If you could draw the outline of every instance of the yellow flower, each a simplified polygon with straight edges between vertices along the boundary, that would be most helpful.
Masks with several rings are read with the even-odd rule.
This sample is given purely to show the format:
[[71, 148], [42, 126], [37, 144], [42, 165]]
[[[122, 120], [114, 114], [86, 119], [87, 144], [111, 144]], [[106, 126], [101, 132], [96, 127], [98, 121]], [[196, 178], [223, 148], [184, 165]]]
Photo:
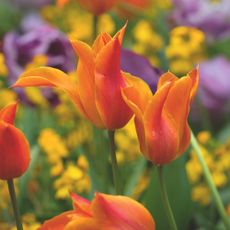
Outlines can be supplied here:
[[42, 94], [41, 89], [33, 87], [34, 88], [29, 87], [27, 88], [25, 88], [25, 92], [29, 100], [36, 105], [43, 107], [48, 107], [48, 102], [44, 96]]
[[9, 89], [0, 89], [0, 99], [1, 97], [0, 104], [0, 108], [2, 108], [7, 105], [11, 103], [12, 102], [14, 102], [17, 98], [17, 96], [15, 92]]
[[192, 189], [192, 200], [195, 201], [196, 201], [203, 205], [206, 205], [210, 203], [210, 193], [209, 189], [206, 185], [202, 184], [197, 186]]
[[202, 144], [207, 144], [208, 140], [209, 141], [211, 137], [211, 135], [209, 131], [202, 131], [198, 133], [197, 137], [198, 141]]
[[68, 151], [62, 138], [53, 130], [49, 128], [42, 130], [39, 136], [38, 141], [39, 144], [43, 150], [47, 155], [48, 159], [49, 162], [53, 164], [57, 163], [60, 159], [68, 156]]
[[8, 70], [5, 64], [5, 59], [3, 53], [0, 53], [0, 76], [5, 77], [8, 75]]
[[194, 65], [197, 65], [200, 61], [204, 59], [204, 48], [205, 36], [203, 32], [202, 31], [192, 27], [180, 26], [175, 28], [170, 32], [170, 38], [169, 45], [167, 46], [165, 51], [166, 55], [170, 62], [170, 70], [177, 73], [182, 74], [192, 69]]
[[133, 119], [131, 119], [131, 120], [126, 126], [119, 130], [115, 133], [115, 140], [117, 147], [117, 152], [119, 160], [118, 161], [119, 163], [123, 163], [127, 161], [130, 161], [135, 160], [140, 156], [139, 143], [136, 135], [134, 123]]
[[106, 33], [113, 34], [115, 32], [116, 28], [115, 22], [113, 21], [112, 17], [108, 14], [104, 14], [99, 17], [98, 27], [98, 31], [99, 33], [104, 32], [108, 32]]
[[218, 188], [221, 187], [222, 187], [227, 184], [228, 180], [227, 176], [222, 172], [215, 170], [217, 171], [212, 172], [212, 177], [215, 184]]

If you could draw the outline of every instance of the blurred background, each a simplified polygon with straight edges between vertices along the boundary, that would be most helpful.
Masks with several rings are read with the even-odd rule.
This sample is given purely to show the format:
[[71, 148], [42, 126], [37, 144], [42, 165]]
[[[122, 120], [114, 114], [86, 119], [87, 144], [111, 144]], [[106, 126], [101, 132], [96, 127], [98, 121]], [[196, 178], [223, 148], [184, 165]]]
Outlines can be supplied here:
[[[108, 156], [109, 152], [108, 139], [105, 131], [97, 129], [79, 115], [76, 109], [67, 96], [57, 90], [33, 88], [19, 89], [11, 89], [10, 87], [23, 71], [40, 66], [51, 66], [68, 73], [71, 78], [76, 78], [75, 74], [77, 59], [68, 39], [77, 39], [92, 44], [95, 32], [95, 16], [89, 8], [85, 8], [80, 0], [61, 1], [43, 0], [0, 0], [0, 108], [16, 100], [20, 101], [16, 124], [24, 132], [30, 143], [32, 160], [28, 172], [21, 178], [16, 181], [19, 205], [23, 218], [25, 230], [36, 230], [43, 221], [71, 208], [70, 190], [91, 200], [95, 191], [114, 193], [111, 179], [111, 163]], [[230, 0], [119, 0], [97, 16], [96, 33], [104, 31], [112, 35], [128, 21], [121, 56], [121, 69], [144, 79], [155, 93], [158, 78], [162, 73], [169, 70], [178, 76], [183, 76], [199, 64], [200, 72], [200, 84], [198, 94], [192, 106], [189, 121], [196, 135], [216, 185], [219, 190], [227, 211], [230, 216], [230, 13]], [[205, 183], [199, 161], [189, 148], [183, 157], [166, 167], [166, 182], [170, 200], [179, 229], [224, 229], [211, 198], [210, 192]], [[157, 229], [168, 229], [165, 215], [162, 206], [154, 166], [141, 156], [133, 122], [132, 119], [127, 126], [116, 132], [117, 155], [120, 168], [123, 194], [133, 197], [143, 203], [155, 218]], [[0, 230], [15, 229], [6, 183], [0, 180]]]

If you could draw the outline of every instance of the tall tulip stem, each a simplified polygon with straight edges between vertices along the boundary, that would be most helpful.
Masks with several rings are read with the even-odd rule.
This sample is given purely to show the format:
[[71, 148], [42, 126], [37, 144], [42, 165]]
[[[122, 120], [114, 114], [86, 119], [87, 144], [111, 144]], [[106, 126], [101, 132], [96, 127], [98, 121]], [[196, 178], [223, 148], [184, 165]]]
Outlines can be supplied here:
[[92, 36], [92, 40], [93, 42], [96, 38], [98, 33], [98, 16], [97, 15], [93, 15], [93, 21]]
[[23, 230], [23, 228], [20, 216], [19, 210], [17, 204], [15, 191], [13, 179], [8, 179], [10, 180], [7, 180], [8, 185], [8, 189], [10, 194], [12, 204], [15, 218], [16, 222], [17, 230]]
[[158, 180], [159, 178], [160, 189], [162, 197], [163, 203], [168, 220], [170, 225], [170, 229], [173, 230], [177, 230], [177, 228], [173, 213], [170, 205], [168, 197], [164, 180], [163, 173], [163, 167], [161, 166], [157, 166]]
[[215, 185], [212, 179], [212, 177], [207, 165], [204, 159], [200, 148], [195, 136], [191, 130], [191, 145], [194, 150], [202, 168], [205, 179], [210, 189], [215, 203], [218, 211], [225, 225], [227, 230], [230, 230], [230, 220], [229, 220], [219, 194]]
[[117, 196], [119, 194], [121, 194], [120, 186], [119, 184], [118, 167], [116, 155], [116, 149], [115, 142], [114, 138], [115, 132], [114, 130], [110, 131], [109, 129], [108, 133], [110, 145], [110, 149], [111, 157], [112, 167], [113, 179], [116, 192]]

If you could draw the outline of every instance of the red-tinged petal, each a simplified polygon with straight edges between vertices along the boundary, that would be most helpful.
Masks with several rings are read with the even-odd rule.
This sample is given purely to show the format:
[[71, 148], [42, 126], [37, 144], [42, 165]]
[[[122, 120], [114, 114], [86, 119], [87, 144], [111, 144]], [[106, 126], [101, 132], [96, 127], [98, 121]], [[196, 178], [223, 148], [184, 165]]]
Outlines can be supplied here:
[[104, 223], [101, 229], [106, 230], [104, 229], [119, 230], [155, 230], [155, 224], [153, 219], [151, 215], [143, 205], [132, 199], [124, 196], [119, 196], [109, 195], [97, 193], [96, 196], [92, 202], [92, 209], [94, 214], [94, 218], [100, 222]]
[[134, 77], [126, 73], [123, 73], [125, 80], [129, 86], [122, 89], [122, 94], [123, 98], [126, 103], [134, 113], [135, 115], [135, 125], [140, 145], [141, 152], [144, 154], [146, 153], [146, 145], [145, 134], [143, 117], [144, 111], [146, 107], [152, 96], [152, 95], [151, 91], [149, 87], [144, 81], [139, 78]]
[[124, 2], [126, 4], [132, 5], [132, 6], [143, 9], [148, 7], [149, 5], [150, 7], [150, 0], [123, 0], [120, 2]]
[[132, 115], [132, 113], [130, 109], [126, 104], [123, 99], [121, 93], [121, 82], [120, 84], [115, 82], [108, 77], [100, 74], [96, 74], [96, 104], [99, 112], [104, 124], [106, 129], [112, 130], [117, 129], [122, 127], [128, 122]]
[[106, 44], [112, 40], [112, 38], [108, 33], [104, 32], [99, 35], [97, 37], [93, 44], [92, 48], [94, 52], [94, 53], [96, 56], [98, 52], [99, 54], [99, 52]]
[[18, 129], [12, 125], [3, 121], [0, 121], [0, 175], [0, 179], [6, 180], [15, 178], [21, 176], [27, 169], [29, 165], [30, 159], [30, 155], [29, 144], [23, 133]]
[[100, 128], [104, 128], [104, 125], [100, 116], [97, 109], [95, 101], [95, 79], [94, 72], [95, 68], [94, 59], [94, 55], [92, 49], [86, 44], [82, 42], [78, 41], [72, 41], [72, 45], [75, 51], [78, 55], [80, 59], [79, 60], [77, 69], [78, 89], [79, 94], [84, 110], [87, 115], [88, 119], [96, 126]]
[[191, 99], [192, 101], [195, 96], [198, 89], [199, 81], [199, 69], [197, 68], [189, 72], [189, 74], [188, 74], [190, 78], [192, 81], [192, 86], [193, 84], [190, 97], [190, 101]]
[[58, 7], [62, 8], [70, 1], [68, 0], [57, 0], [57, 5]]
[[114, 35], [113, 39], [118, 39], [120, 44], [121, 46], [123, 41], [123, 40], [127, 25], [128, 25], [128, 21], [126, 21], [125, 25]]
[[78, 217], [69, 223], [65, 228], [65, 230], [110, 230], [109, 228], [105, 229], [102, 227], [102, 223], [98, 223], [97, 220], [93, 219], [94, 218]]
[[2, 120], [8, 123], [13, 124], [14, 124], [15, 116], [17, 108], [18, 103], [17, 102], [13, 102], [15, 103], [12, 103], [8, 105], [2, 109], [0, 111], [0, 120]]
[[88, 116], [85, 112], [81, 102], [77, 91], [77, 87], [75, 83], [71, 81], [67, 74], [57, 69], [49, 67], [39, 67], [41, 68], [37, 68], [24, 72], [12, 87], [22, 87], [37, 86], [56, 87], [64, 91], [68, 94], [75, 104], [81, 113], [86, 117]]
[[111, 130], [123, 127], [128, 121], [132, 115], [131, 111], [125, 103], [121, 95], [121, 88], [125, 87], [126, 83], [123, 78], [120, 71], [120, 45], [118, 39], [114, 39], [107, 44], [99, 53], [96, 58], [96, 71], [95, 75], [96, 93], [96, 104], [100, 115], [106, 128]]
[[117, 78], [120, 78], [120, 52], [121, 46], [118, 39], [117, 38], [112, 40], [103, 47], [96, 57], [96, 72], [109, 77], [111, 78], [111, 81], [117, 81]]
[[76, 194], [72, 193], [71, 192], [71, 196], [73, 203], [74, 208], [77, 213], [81, 213], [82, 215], [91, 216], [91, 211], [90, 207], [91, 203], [90, 201]]
[[159, 79], [157, 87], [158, 89], [164, 85], [165, 84], [174, 82], [178, 80], [178, 78], [172, 73], [168, 71], [169, 72], [167, 72], [162, 75], [161, 76]]
[[118, 0], [86, 0], [77, 0], [81, 7], [87, 10], [95, 15], [99, 15], [109, 10], [113, 7], [113, 6]]
[[177, 133], [179, 140], [181, 140], [184, 134], [185, 127], [187, 123], [188, 116], [190, 107], [190, 93], [192, 89], [192, 81], [188, 75], [187, 77], [183, 77], [176, 81], [171, 87], [164, 105], [163, 112], [173, 124], [174, 125], [175, 133]]
[[67, 211], [51, 219], [44, 222], [44, 224], [37, 230], [63, 230], [66, 226], [72, 219], [76, 215], [74, 211]]
[[171, 84], [166, 84], [157, 90], [151, 101], [148, 105], [145, 112], [144, 117], [144, 124], [146, 136], [146, 142], [148, 146], [147, 153], [148, 157], [147, 158], [156, 164], [165, 164], [176, 158], [175, 153], [177, 151], [179, 144], [179, 140], [177, 132], [174, 125], [174, 121], [169, 119], [167, 115], [163, 111], [164, 105], [171, 87]]

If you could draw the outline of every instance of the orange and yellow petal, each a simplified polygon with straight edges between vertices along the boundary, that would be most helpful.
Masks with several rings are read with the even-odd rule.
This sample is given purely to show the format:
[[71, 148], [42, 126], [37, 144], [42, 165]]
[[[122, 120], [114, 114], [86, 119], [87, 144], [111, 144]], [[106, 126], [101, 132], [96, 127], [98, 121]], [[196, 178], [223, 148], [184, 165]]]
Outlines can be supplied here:
[[8, 123], [13, 124], [14, 124], [15, 117], [17, 108], [17, 104], [19, 103], [15, 102], [13, 103], [12, 103], [6, 106], [2, 109], [0, 111], [0, 120], [2, 120]]

